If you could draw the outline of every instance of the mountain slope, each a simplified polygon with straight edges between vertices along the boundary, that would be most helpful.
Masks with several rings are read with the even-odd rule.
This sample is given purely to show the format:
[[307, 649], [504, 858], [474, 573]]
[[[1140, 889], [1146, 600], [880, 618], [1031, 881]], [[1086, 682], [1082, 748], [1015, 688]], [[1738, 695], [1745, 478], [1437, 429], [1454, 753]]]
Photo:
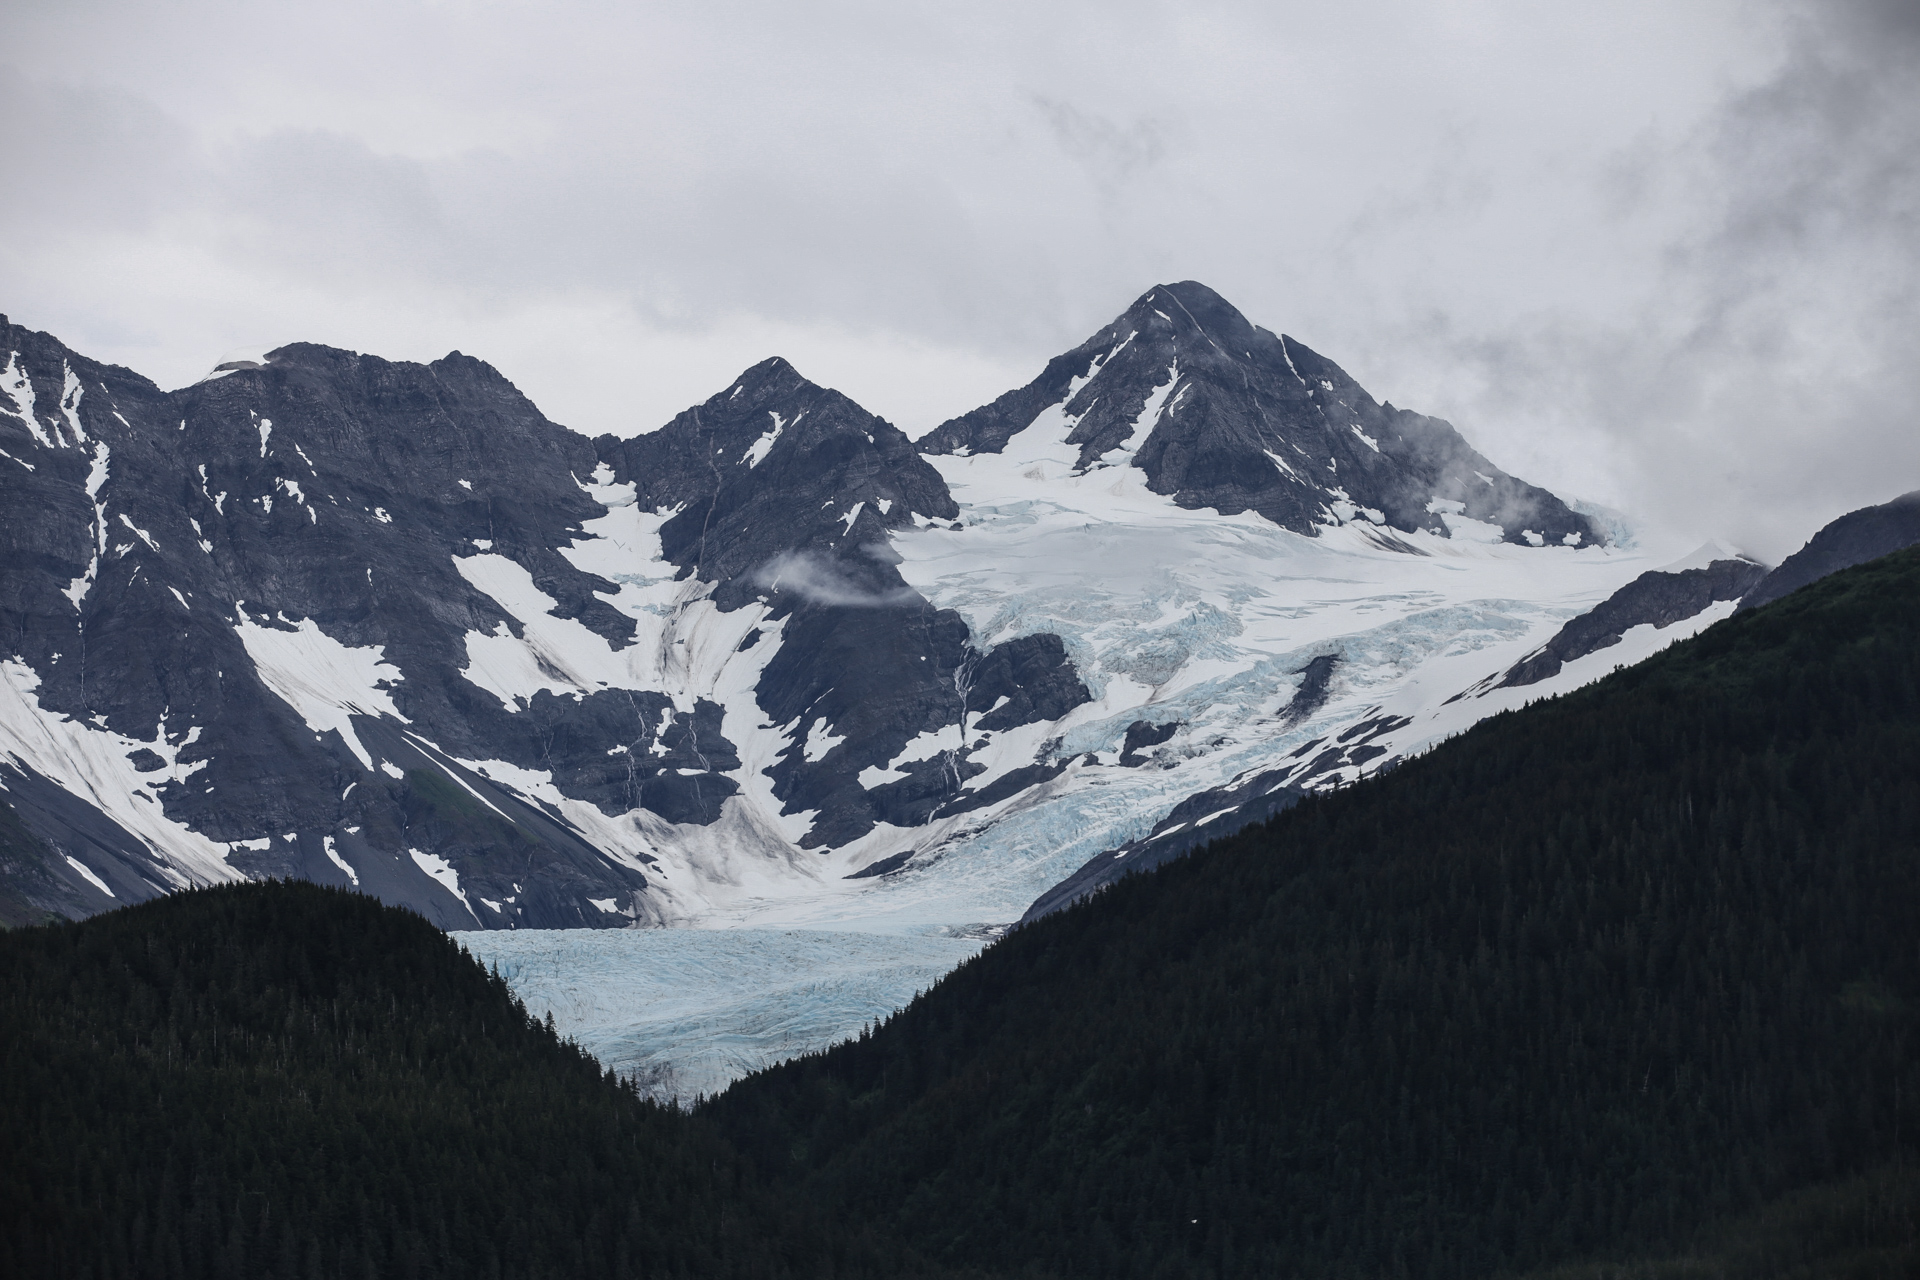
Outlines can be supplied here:
[[1920, 657], [1920, 550], [1843, 572], [1571, 695], [1496, 718], [1377, 779], [1304, 801], [1270, 822], [1012, 933], [867, 1038], [760, 1074], [726, 1094], [710, 1110], [769, 1172], [815, 1190], [851, 1219], [893, 1223], [945, 1261], [1059, 1274], [1150, 1275], [1340, 1274], [1485, 1275], [1685, 1237], [1699, 1222], [1914, 1153], [1920, 992]]
[[1718, 556], [1717, 552], [1704, 550], [1690, 559], [1706, 563], [1683, 563], [1643, 574], [1589, 612], [1568, 622], [1547, 644], [1507, 672], [1498, 687], [1518, 687], [1535, 684], [1558, 674], [1567, 663], [1618, 644], [1629, 630], [1646, 625], [1661, 629], [1695, 618], [1714, 605], [1742, 600], [1768, 573], [1766, 567], [1739, 555]]
[[[1545, 692], [1562, 693], [1619, 666], [1629, 665], [1740, 610], [1778, 598], [1785, 585], [1804, 586], [1825, 575], [1920, 541], [1920, 524], [1913, 519], [1915, 495], [1839, 517], [1817, 532], [1804, 550], [1776, 571], [1712, 541], [1677, 561], [1640, 575], [1587, 611], [1568, 620], [1548, 641], [1503, 672], [1489, 675], [1440, 704], [1407, 716], [1367, 722], [1359, 750], [1392, 760], [1407, 750], [1406, 742], [1434, 742], [1433, 725], [1446, 722], [1461, 729], [1486, 713], [1474, 705], [1507, 690], [1546, 688]], [[1101, 852], [1035, 900], [1022, 918], [1026, 922], [1061, 909], [1120, 877], [1158, 865], [1216, 838], [1267, 818], [1300, 798], [1303, 769], [1297, 763], [1238, 777], [1229, 784], [1197, 793], [1174, 808], [1146, 835]], [[1288, 722], [1303, 719], [1322, 706], [1335, 660], [1320, 658], [1283, 716]], [[1337, 767], [1351, 759], [1331, 747], [1314, 762]], [[1350, 729], [1335, 740], [1336, 747], [1356, 731]]]
[[[545, 419], [494, 370], [457, 354], [425, 367], [296, 344], [167, 396], [130, 373], [94, 365], [45, 336], [8, 326], [6, 495], [10, 509], [47, 517], [6, 522], [7, 549], [39, 568], [19, 576], [9, 605], [11, 790], [55, 843], [99, 854], [76, 887], [97, 909], [195, 883], [285, 874], [373, 888], [448, 925], [474, 921], [475, 902], [444, 869], [454, 864], [505, 919], [580, 924], [585, 887], [626, 897], [647, 883], [637, 861], [621, 866], [539, 811], [497, 802], [482, 822], [416, 822], [442, 809], [411, 778], [441, 773], [437, 752], [536, 765], [569, 733], [612, 743], [596, 704], [536, 695], [518, 716], [473, 682], [466, 635], [507, 629], [510, 615], [470, 580], [476, 550], [500, 558], [565, 621], [611, 646], [629, 641], [633, 627], [594, 593], [614, 585], [577, 569], [554, 549], [601, 509], [571, 476], [594, 465], [590, 446]], [[42, 410], [60, 386], [57, 419]]]
[[519, 1007], [503, 984], [420, 918], [355, 894], [290, 883], [196, 891], [85, 922], [0, 935], [0, 1064], [8, 1094], [0, 1115], [0, 1272], [10, 1275], [177, 1276], [546, 1276], [898, 1274], [898, 1263], [826, 1238], [750, 1183], [722, 1142], [686, 1115], [647, 1104]]
[[[1295, 748], [1274, 768], [1240, 775], [1227, 784], [1196, 793], [1174, 807], [1145, 835], [1100, 853], [1034, 900], [1021, 919], [1023, 924], [1062, 909], [1115, 880], [1163, 864], [1213, 840], [1265, 820], [1308, 794], [1316, 773], [1340, 770], [1355, 760], [1391, 762], [1407, 749], [1402, 743], [1435, 741], [1434, 724], [1449, 723], [1462, 729], [1482, 714], [1474, 704], [1500, 691], [1532, 687], [1551, 680], [1556, 693], [1598, 677], [1609, 652], [1629, 663], [1642, 659], [1662, 643], [1686, 637], [1731, 613], [1740, 597], [1768, 574], [1766, 567], [1711, 542], [1680, 561], [1640, 575], [1589, 610], [1567, 621], [1546, 643], [1502, 673], [1491, 674], [1437, 706], [1415, 709], [1412, 715], [1378, 715], [1378, 707], [1358, 724]], [[1289, 726], [1308, 720], [1323, 707], [1338, 661], [1330, 654], [1313, 661], [1278, 721]], [[1570, 663], [1579, 664], [1569, 678], [1562, 677]]]
[[[782, 813], [812, 812], [797, 841], [803, 849], [843, 843], [865, 836], [878, 822], [917, 827], [954, 794], [959, 776], [976, 773], [930, 752], [885, 787], [861, 784], [862, 772], [883, 770], [922, 734], [937, 734], [967, 713], [968, 694], [1005, 696], [1022, 708], [995, 728], [1060, 717], [1087, 697], [1059, 648], [1036, 638], [983, 661], [957, 614], [934, 610], [900, 578], [888, 534], [960, 514], [939, 474], [918, 457], [904, 434], [838, 393], [810, 384], [781, 359], [748, 370], [734, 386], [647, 436], [596, 442], [617, 484], [634, 483], [636, 504], [675, 513], [659, 527], [661, 555], [692, 580], [715, 583], [710, 599], [722, 612], [751, 607], [762, 619], [742, 644], [751, 649], [765, 632], [778, 630], [778, 648], [759, 673], [754, 702], [774, 722], [827, 749], [790, 751], [767, 770]], [[998, 682], [963, 678], [977, 669], [999, 671]]]
[[[1153, 292], [1023, 392], [961, 421], [1001, 415], [981, 447], [922, 445], [776, 358], [651, 433], [590, 441], [548, 420], [493, 369], [461, 355], [419, 365], [294, 343], [170, 393], [17, 326], [0, 327], [0, 500], [25, 515], [0, 531], [21, 571], [0, 614], [0, 791], [44, 848], [28, 900], [78, 916], [193, 884], [284, 874], [368, 891], [452, 929], [726, 927], [756, 991], [814, 991], [826, 1016], [786, 1017], [763, 1002], [662, 1021], [664, 1043], [617, 1037], [618, 1061], [713, 1091], [740, 1067], [805, 1048], [792, 1027], [844, 1027], [888, 1008], [928, 959], [978, 946], [1097, 854], [1115, 864], [1199, 842], [1252, 812], [1372, 773], [1514, 702], [1574, 685], [1639, 654], [1636, 637], [1537, 686], [1453, 699], [1536, 651], [1561, 626], [1679, 548], [1609, 545], [1561, 504], [1479, 460], [1448, 427], [1374, 403], [1296, 342], [1263, 334], [1198, 285]], [[804, 951], [749, 936], [793, 929], [860, 930], [876, 970], [837, 965], [830, 981], [782, 968]], [[1209, 489], [1208, 466], [1259, 482]]]
[[1826, 525], [1799, 551], [1792, 555], [1747, 594], [1740, 608], [1753, 608], [1780, 598], [1833, 572], [1920, 542], [1920, 490], [1879, 505], [1856, 510]]
[[69, 890], [46, 869], [55, 855], [21, 820], [12, 807], [0, 801], [0, 928], [53, 922], [69, 913], [78, 914], [79, 904], [73, 901]]

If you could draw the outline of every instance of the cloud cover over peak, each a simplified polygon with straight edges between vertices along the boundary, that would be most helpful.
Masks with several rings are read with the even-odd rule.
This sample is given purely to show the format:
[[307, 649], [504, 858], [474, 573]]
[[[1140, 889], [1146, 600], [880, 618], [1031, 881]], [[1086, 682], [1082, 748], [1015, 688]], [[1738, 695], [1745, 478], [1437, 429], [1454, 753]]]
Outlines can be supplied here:
[[1739, 0], [1549, 12], [1511, 0], [1358, 6], [1149, 3], [969, 6], [703, 4], [534, 6], [501, 0], [270, 10], [206, 0], [158, 11], [117, 0], [18, 6], [0, 80], [0, 156], [16, 197], [0, 204], [0, 309], [173, 386], [195, 379], [225, 350], [306, 338], [408, 359], [478, 351], [556, 418], [589, 432], [651, 430], [774, 349], [913, 433], [1021, 383], [1157, 279], [1204, 279], [1260, 324], [1298, 334], [1393, 402], [1452, 419], [1485, 454], [1531, 479], [1777, 559], [1833, 514], [1910, 489], [1920, 474], [1916, 211], [1920, 203], [1920, 23], [1910, 2]]

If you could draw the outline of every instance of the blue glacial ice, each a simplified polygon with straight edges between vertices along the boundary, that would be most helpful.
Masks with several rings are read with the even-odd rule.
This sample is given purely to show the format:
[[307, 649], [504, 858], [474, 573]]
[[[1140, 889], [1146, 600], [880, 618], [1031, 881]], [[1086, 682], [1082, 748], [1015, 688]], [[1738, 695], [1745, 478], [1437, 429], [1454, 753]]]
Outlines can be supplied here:
[[652, 1097], [692, 1102], [759, 1068], [857, 1036], [864, 1025], [883, 1019], [982, 948], [980, 937], [934, 935], [909, 937], [821, 930], [693, 929], [471, 931], [455, 935], [473, 956], [499, 971], [536, 1017], [552, 1013], [557, 1028], [622, 1076], [633, 1076]]

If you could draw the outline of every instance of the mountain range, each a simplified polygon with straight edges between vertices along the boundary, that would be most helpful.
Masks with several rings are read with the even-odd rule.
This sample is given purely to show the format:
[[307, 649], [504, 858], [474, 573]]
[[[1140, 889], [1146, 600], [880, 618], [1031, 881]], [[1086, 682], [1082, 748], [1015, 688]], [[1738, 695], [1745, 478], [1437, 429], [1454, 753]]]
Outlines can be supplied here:
[[551, 422], [495, 369], [459, 352], [424, 366], [298, 343], [225, 364], [173, 393], [0, 318], [0, 534], [9, 566], [0, 603], [0, 789], [32, 839], [0, 862], [19, 911], [77, 917], [194, 885], [288, 876], [367, 891], [453, 930], [836, 922], [896, 931], [988, 931], [1312, 793], [1378, 772], [1495, 712], [1582, 683], [1714, 621], [1753, 592], [1765, 568], [1723, 547], [1663, 565], [1598, 509], [1580, 509], [1497, 468], [1445, 422], [1378, 402], [1329, 359], [1250, 323], [1210, 288], [1161, 284], [1029, 383], [916, 439], [772, 358], [658, 429], [590, 439]]

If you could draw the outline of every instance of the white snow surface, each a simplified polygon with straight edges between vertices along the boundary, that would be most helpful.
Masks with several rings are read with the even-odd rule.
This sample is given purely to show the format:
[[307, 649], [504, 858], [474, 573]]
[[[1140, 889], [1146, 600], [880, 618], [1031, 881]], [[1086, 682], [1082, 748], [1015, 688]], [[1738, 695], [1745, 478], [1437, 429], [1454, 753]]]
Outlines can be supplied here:
[[775, 425], [759, 437], [743, 456], [750, 468], [757, 467], [765, 458], [779, 437], [785, 425], [779, 414], [769, 410], [769, 416]]
[[27, 372], [19, 363], [17, 351], [8, 350], [6, 370], [0, 372], [0, 390], [5, 392], [11, 404], [11, 408], [0, 410], [21, 418], [40, 445], [47, 448], [56, 447], [56, 441], [50, 437], [36, 416], [36, 397]]
[[104, 441], [95, 444], [93, 459], [84, 489], [94, 506], [93, 536], [94, 540], [89, 566], [82, 575], [74, 579], [64, 591], [76, 610], [80, 609], [85, 598], [97, 576], [100, 561], [106, 551], [108, 537], [105, 502], [99, 496], [109, 476], [110, 464], [110, 448]]
[[425, 853], [417, 849], [409, 848], [408, 853], [419, 869], [444, 887], [457, 898], [478, 924], [478, 916], [473, 910], [465, 892], [459, 887], [458, 874], [447, 860], [437, 855]]
[[356, 888], [359, 884], [359, 878], [357, 872], [344, 858], [338, 851], [336, 847], [334, 837], [328, 835], [323, 838], [323, 846], [326, 856], [341, 870], [349, 877], [351, 882]]
[[63, 359], [63, 390], [59, 405], [62, 414], [74, 438], [74, 443], [82, 445], [88, 442], [88, 437], [79, 419], [77, 411], [85, 390], [68, 363]]
[[[92, 804], [149, 847], [169, 890], [237, 880], [242, 876], [224, 862], [226, 847], [168, 818], [153, 788], [185, 780], [205, 767], [205, 761], [181, 762], [180, 752], [199, 738], [199, 726], [158, 724], [151, 739], [143, 741], [42, 709], [37, 694], [41, 679], [23, 660], [0, 658], [0, 761], [29, 767], [84, 801]], [[164, 760], [164, 768], [146, 775], [134, 769], [128, 756], [145, 747]], [[4, 789], [5, 770], [0, 770], [0, 789]]]
[[352, 727], [351, 716], [384, 714], [404, 722], [386, 688], [402, 679], [401, 670], [383, 661], [383, 646], [350, 647], [326, 635], [312, 619], [301, 619], [284, 629], [256, 622], [246, 613], [243, 602], [235, 602], [236, 630], [265, 685], [293, 707], [317, 735], [334, 729], [365, 768], [372, 770], [375, 764]]

